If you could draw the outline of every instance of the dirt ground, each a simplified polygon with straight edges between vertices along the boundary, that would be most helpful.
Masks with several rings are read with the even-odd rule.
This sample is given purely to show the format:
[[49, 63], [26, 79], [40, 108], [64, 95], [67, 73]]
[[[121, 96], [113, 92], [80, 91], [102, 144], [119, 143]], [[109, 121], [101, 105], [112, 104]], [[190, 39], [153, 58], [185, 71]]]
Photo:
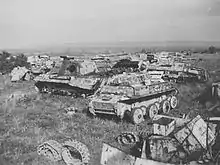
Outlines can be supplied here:
[[[117, 135], [124, 131], [147, 131], [151, 128], [146, 124], [150, 121], [147, 120], [137, 127], [127, 121], [123, 121], [110, 117], [106, 117], [102, 116], [94, 117], [88, 114], [87, 110], [88, 100], [80, 98], [76, 99], [68, 97], [57, 96], [53, 96], [45, 94], [43, 95], [36, 93], [33, 81], [27, 82], [23, 82], [11, 83], [9, 76], [0, 76], [0, 140], [1, 144], [0, 151], [0, 164], [25, 165], [33, 165], [54, 164], [37, 155], [36, 150], [38, 145], [46, 140], [53, 139], [59, 141], [68, 138], [79, 140], [88, 146], [91, 156], [90, 165], [98, 165], [100, 161], [102, 145], [103, 141], [112, 143]], [[220, 72], [213, 72], [216, 70], [220, 70], [220, 55], [196, 55], [197, 58], [202, 58], [203, 60], [198, 63], [198, 65], [207, 69], [211, 72], [212, 77], [212, 81], [204, 84], [188, 84], [178, 85], [180, 93], [180, 104], [179, 108], [172, 111], [170, 115], [179, 115], [185, 113], [191, 112], [191, 116], [195, 116], [196, 114], [200, 114], [203, 116], [209, 115], [204, 107], [198, 107], [191, 101], [213, 81], [220, 80]], [[28, 95], [21, 100], [13, 101], [6, 101], [10, 94], [17, 92], [19, 95], [19, 92]], [[65, 113], [64, 108], [72, 106], [78, 109], [77, 113], [71, 116], [69, 116]], [[64, 162], [58, 162], [57, 164], [64, 164]]]

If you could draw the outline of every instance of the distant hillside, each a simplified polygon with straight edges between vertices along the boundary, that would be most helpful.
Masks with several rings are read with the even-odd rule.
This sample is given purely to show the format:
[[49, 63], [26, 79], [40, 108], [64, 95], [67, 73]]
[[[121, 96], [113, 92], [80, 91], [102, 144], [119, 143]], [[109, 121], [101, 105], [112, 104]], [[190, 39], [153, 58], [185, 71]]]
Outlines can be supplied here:
[[95, 54], [101, 52], [103, 52], [109, 50], [113, 52], [123, 51], [132, 52], [138, 51], [143, 48], [149, 49], [160, 50], [178, 51], [181, 50], [189, 49], [197, 51], [203, 51], [209, 47], [210, 46], [214, 46], [218, 48], [220, 48], [220, 41], [218, 42], [204, 41], [168, 41], [164, 42], [113, 42], [91, 43], [68, 43], [56, 45], [51, 45], [39, 46], [34, 48], [22, 49], [9, 49], [6, 51], [13, 52], [29, 52], [44, 51], [48, 51], [55, 54], [62, 54], [60, 53], [71, 54], [88, 53]]

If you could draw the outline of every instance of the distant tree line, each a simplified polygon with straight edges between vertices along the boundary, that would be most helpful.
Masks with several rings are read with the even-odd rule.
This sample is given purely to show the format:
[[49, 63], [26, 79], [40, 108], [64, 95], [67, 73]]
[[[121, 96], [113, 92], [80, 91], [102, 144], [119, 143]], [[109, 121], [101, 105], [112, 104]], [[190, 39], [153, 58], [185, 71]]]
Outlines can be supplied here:
[[14, 69], [12, 68], [19, 66], [21, 67], [26, 66], [24, 67], [29, 68], [29, 63], [27, 61], [27, 57], [23, 54], [19, 54], [14, 56], [11, 54], [5, 51], [4, 50], [1, 54], [0, 52], [0, 73], [5, 74], [9, 73]]
[[202, 53], [214, 54], [218, 52], [220, 52], [220, 48], [216, 48], [215, 46], [209, 46], [208, 49], [204, 50]]

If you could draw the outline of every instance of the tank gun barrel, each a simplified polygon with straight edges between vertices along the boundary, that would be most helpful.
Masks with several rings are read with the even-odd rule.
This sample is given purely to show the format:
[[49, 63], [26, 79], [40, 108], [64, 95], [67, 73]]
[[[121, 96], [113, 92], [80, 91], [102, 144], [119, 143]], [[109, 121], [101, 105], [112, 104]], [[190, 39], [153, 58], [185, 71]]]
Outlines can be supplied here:
[[64, 55], [59, 57], [65, 59], [63, 60], [68, 59], [75, 59], [75, 57], [67, 56]]

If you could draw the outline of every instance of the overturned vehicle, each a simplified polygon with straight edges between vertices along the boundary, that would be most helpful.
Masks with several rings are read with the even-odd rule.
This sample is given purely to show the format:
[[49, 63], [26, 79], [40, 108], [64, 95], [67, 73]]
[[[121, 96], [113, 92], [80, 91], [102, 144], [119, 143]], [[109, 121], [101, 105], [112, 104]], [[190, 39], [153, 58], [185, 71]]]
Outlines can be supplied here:
[[73, 58], [75, 57], [61, 56], [62, 59], [63, 57], [63, 62], [61, 66], [58, 70], [53, 70], [47, 74], [42, 74], [35, 78], [35, 85], [38, 91], [42, 93], [48, 93], [61, 95], [76, 96], [74, 97], [85, 96], [83, 97], [93, 94], [100, 86], [100, 85], [106, 81], [106, 77], [100, 76], [102, 72], [106, 72], [106, 70], [110, 68], [109, 67], [106, 63], [99, 63], [89, 60], [78, 60]]
[[[121, 164], [126, 165], [173, 165], [197, 165], [201, 164], [206, 165], [208, 164], [217, 165], [219, 164], [219, 146], [220, 144], [218, 139], [219, 135], [217, 128], [217, 124], [211, 119], [206, 121], [202, 119], [200, 115], [199, 115], [192, 119], [188, 119], [169, 117], [164, 116], [160, 118], [155, 121], [156, 125], [153, 125], [153, 132], [145, 136], [140, 134], [137, 139], [131, 132], [117, 136], [124, 140], [120, 140], [127, 143], [109, 142], [104, 142], [103, 144], [101, 158], [101, 165], [110, 165], [112, 164], [117, 165]], [[171, 130], [168, 135], [164, 135], [164, 126]], [[172, 128], [173, 129], [169, 128], [167, 121], [174, 124]]]
[[106, 114], [115, 115], [121, 118], [121, 119], [127, 116], [134, 124], [138, 124], [142, 122], [146, 116], [153, 118], [159, 113], [169, 113], [170, 110], [176, 108], [178, 105], [178, 100], [177, 96], [179, 91], [169, 82], [165, 82], [161, 79], [156, 80], [151, 78], [147, 73], [140, 73], [126, 73], [114, 76], [108, 80], [107, 84], [102, 86], [98, 92], [91, 98], [89, 105], [89, 110], [93, 115], [100, 114]]

